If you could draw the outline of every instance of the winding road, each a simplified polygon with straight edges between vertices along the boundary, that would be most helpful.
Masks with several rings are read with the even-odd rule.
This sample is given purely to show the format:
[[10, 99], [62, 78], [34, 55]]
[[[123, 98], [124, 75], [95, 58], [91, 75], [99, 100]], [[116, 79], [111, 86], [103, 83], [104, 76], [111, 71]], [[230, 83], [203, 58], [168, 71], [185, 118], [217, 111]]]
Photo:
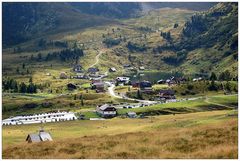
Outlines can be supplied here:
[[114, 92], [115, 86], [115, 85], [111, 83], [110, 87], [108, 89], [109, 94], [114, 97], [117, 98], [128, 100], [135, 101], [142, 103], [153, 104], [158, 103], [155, 101], [143, 100], [130, 98], [124, 95], [122, 96], [118, 95]]
[[102, 54], [104, 52], [100, 50], [97, 56], [95, 57], [96, 61], [95, 63], [90, 66], [91, 67], [93, 67], [99, 63], [99, 58]]

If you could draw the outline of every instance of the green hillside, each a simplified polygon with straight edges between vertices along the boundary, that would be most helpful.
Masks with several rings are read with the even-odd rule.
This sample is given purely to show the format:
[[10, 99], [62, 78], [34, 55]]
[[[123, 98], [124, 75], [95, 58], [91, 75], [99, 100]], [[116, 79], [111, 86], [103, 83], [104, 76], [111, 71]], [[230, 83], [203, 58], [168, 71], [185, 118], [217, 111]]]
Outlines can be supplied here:
[[42, 3], [39, 2], [35, 3], [3, 3], [3, 46], [6, 47], [24, 42], [31, 40], [31, 39], [58, 33], [88, 28], [88, 27], [105, 25], [113, 22], [113, 20], [102, 17], [95, 15], [90, 15], [81, 13], [77, 10], [67, 3]]

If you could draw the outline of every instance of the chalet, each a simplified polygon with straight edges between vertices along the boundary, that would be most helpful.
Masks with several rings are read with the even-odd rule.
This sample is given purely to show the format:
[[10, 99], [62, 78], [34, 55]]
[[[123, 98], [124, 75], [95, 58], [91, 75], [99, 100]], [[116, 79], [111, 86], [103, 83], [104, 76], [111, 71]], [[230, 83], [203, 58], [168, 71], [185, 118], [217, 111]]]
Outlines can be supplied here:
[[197, 77], [199, 78], [195, 78], [193, 79], [194, 83], [196, 81], [200, 81], [204, 79], [201, 77]]
[[139, 86], [141, 91], [144, 92], [152, 92], [152, 84], [148, 81], [144, 81], [140, 82]]
[[96, 73], [100, 71], [98, 70], [100, 69], [96, 68], [90, 67], [92, 68], [88, 68], [88, 73]]
[[109, 72], [116, 72], [117, 71], [116, 68], [112, 67], [110, 69], [109, 67]]
[[103, 104], [105, 105], [97, 106], [96, 111], [101, 117], [106, 117], [104, 118], [109, 117], [115, 117], [117, 114], [117, 110], [114, 106], [107, 104]]
[[170, 86], [177, 84], [177, 82], [176, 78], [172, 76], [171, 78], [166, 80], [166, 83]]
[[159, 84], [165, 84], [167, 82], [165, 80], [161, 79], [156, 82]]
[[165, 99], [163, 100], [171, 99], [175, 99], [175, 94], [174, 90], [160, 90], [159, 95], [160, 99]]
[[77, 75], [71, 77], [71, 78], [78, 79], [88, 79], [88, 76], [86, 74], [82, 73], [77, 73]]
[[27, 139], [26, 137], [26, 141], [29, 143], [36, 142], [48, 141], [52, 141], [52, 137], [51, 137], [50, 133], [43, 131], [45, 130], [40, 130], [38, 134], [28, 134]]
[[128, 68], [132, 66], [129, 64], [124, 64], [123, 66], [124, 68]]
[[67, 79], [68, 78], [65, 72], [61, 72], [59, 78], [62, 79]]
[[102, 92], [106, 91], [105, 90], [105, 86], [104, 82], [94, 82], [96, 83], [91, 83], [92, 89], [95, 89], [97, 93]]
[[98, 73], [90, 73], [89, 76], [91, 78], [101, 78], [101, 75]]
[[116, 80], [118, 83], [125, 83], [123, 84], [129, 83], [130, 79], [129, 77], [117, 77]]
[[131, 83], [133, 88], [138, 88], [140, 83], [138, 82], [133, 82]]
[[68, 83], [67, 86], [68, 90], [73, 90], [77, 88], [77, 86], [71, 83]]
[[78, 64], [74, 66], [73, 69], [74, 72], [83, 72], [83, 69], [81, 65]]

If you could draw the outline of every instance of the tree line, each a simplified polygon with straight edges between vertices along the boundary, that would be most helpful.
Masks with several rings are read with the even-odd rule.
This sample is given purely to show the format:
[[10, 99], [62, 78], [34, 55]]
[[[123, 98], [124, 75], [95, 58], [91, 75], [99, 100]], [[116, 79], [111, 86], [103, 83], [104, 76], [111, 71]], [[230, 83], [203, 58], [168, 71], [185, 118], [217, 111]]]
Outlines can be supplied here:
[[72, 60], [74, 61], [78, 61], [80, 57], [84, 56], [84, 53], [82, 49], [77, 48], [71, 49], [68, 48], [60, 51], [49, 53], [44, 57], [41, 53], [38, 53], [37, 57], [31, 56], [30, 60], [43, 61], [49, 61], [53, 60], [58, 59], [61, 61], [65, 62], [66, 61]]
[[16, 80], [8, 78], [7, 80], [3, 80], [3, 90], [5, 91], [9, 90], [13, 92], [26, 93], [37, 93], [37, 90], [38, 86], [32, 82], [32, 78], [29, 79], [29, 84], [25, 84], [24, 82], [18, 83]]

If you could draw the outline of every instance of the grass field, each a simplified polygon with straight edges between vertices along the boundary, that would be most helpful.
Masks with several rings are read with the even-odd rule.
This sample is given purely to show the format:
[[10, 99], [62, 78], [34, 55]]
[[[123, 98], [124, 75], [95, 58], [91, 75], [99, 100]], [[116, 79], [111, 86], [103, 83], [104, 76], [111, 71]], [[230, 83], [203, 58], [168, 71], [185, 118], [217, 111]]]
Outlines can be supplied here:
[[[120, 114], [125, 114], [130, 111], [133, 111], [139, 114], [142, 113], [149, 115], [169, 114], [178, 113], [185, 113], [196, 112], [212, 110], [225, 109], [232, 109], [237, 108], [238, 101], [238, 97], [237, 95], [229, 96], [224, 96], [222, 95], [217, 97], [209, 97], [208, 103], [205, 98], [201, 98], [196, 100], [190, 100], [181, 102], [177, 102], [162, 104], [138, 108], [128, 109], [119, 109], [118, 112]], [[227, 107], [230, 103], [231, 106], [225, 108], [225, 104]], [[213, 104], [216, 103], [220, 105]]]
[[124, 119], [116, 118], [111, 120], [97, 121], [76, 121], [44, 124], [44, 129], [52, 134], [54, 141], [50, 142], [29, 144], [24, 142], [28, 133], [36, 132], [40, 128], [38, 124], [32, 125], [27, 125], [3, 127], [3, 158], [54, 158], [70, 158], [74, 159], [81, 158], [89, 158], [93, 159], [100, 158], [117, 158], [121, 159], [126, 158], [199, 158], [213, 158], [217, 159], [224, 158], [237, 158], [238, 155], [237, 138], [238, 133], [237, 116], [228, 115], [233, 111], [223, 111], [200, 112], [188, 114], [166, 115], [143, 119]]

